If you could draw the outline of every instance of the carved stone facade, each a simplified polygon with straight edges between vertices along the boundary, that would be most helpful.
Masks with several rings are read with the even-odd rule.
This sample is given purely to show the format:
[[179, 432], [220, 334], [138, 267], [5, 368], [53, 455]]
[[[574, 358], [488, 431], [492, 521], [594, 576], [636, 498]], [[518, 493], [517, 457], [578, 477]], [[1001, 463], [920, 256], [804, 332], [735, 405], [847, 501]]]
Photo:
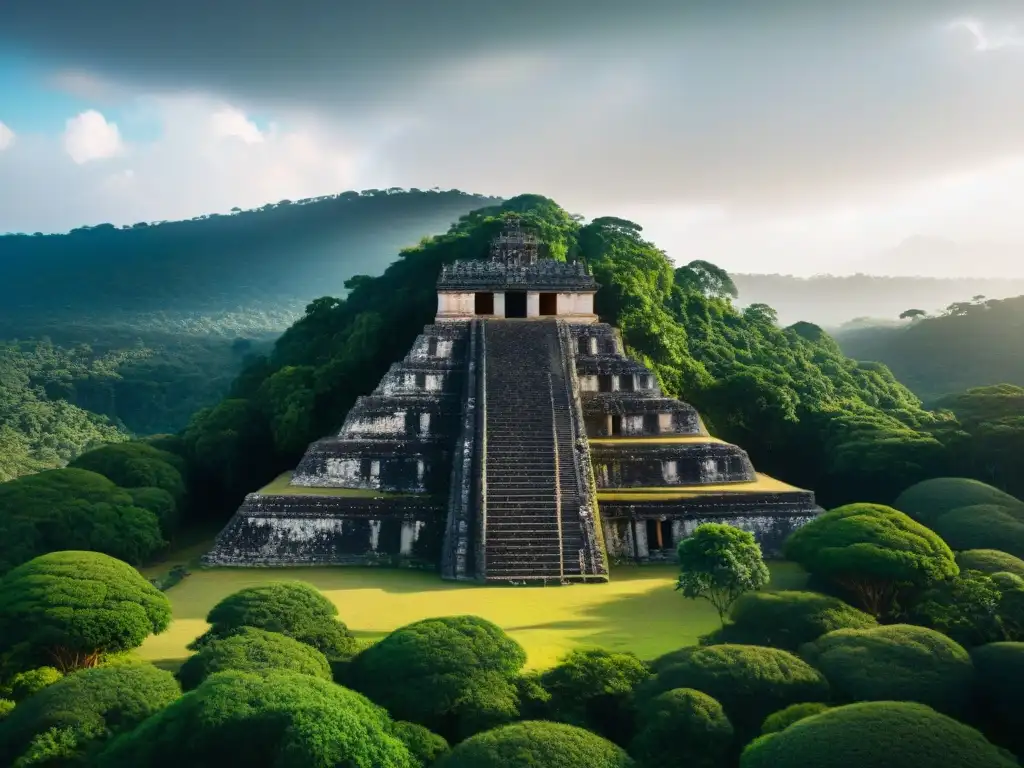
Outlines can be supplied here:
[[[445, 579], [516, 583], [563, 583], [607, 580], [609, 561], [653, 562], [674, 559], [677, 544], [703, 522], [723, 522], [753, 532], [767, 556], [778, 556], [787, 534], [820, 513], [813, 494], [757, 473], [743, 449], [711, 437], [693, 406], [663, 395], [652, 371], [626, 356], [619, 332], [592, 315], [596, 283], [585, 266], [538, 258], [539, 242], [514, 227], [494, 240], [490, 260], [446, 264], [438, 281], [439, 309], [435, 324], [425, 327], [406, 357], [388, 370], [373, 393], [358, 399], [338, 433], [312, 443], [295, 471], [247, 497], [204, 561], [216, 565], [381, 564], [438, 568]], [[515, 316], [531, 322], [507, 318], [512, 295], [518, 303]]]

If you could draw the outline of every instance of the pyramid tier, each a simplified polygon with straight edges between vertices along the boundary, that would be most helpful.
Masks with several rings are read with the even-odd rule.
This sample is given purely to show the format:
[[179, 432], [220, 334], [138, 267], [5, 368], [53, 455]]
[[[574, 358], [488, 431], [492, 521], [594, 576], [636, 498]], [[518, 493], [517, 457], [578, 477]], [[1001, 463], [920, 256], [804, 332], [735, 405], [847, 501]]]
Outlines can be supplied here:
[[350, 411], [337, 436], [345, 438], [392, 439], [453, 438], [458, 427], [461, 408], [452, 398], [442, 399], [431, 397], [420, 397], [414, 398], [360, 397]]
[[595, 478], [599, 492], [604, 489], [637, 487], [690, 486], [752, 482], [757, 476], [748, 455], [739, 447], [705, 436], [647, 439], [598, 438], [590, 440], [590, 446]]
[[393, 440], [372, 440], [329, 437], [310, 444], [291, 481], [296, 486], [400, 491], [420, 493], [442, 491], [448, 479], [450, 460], [447, 442], [439, 439]]

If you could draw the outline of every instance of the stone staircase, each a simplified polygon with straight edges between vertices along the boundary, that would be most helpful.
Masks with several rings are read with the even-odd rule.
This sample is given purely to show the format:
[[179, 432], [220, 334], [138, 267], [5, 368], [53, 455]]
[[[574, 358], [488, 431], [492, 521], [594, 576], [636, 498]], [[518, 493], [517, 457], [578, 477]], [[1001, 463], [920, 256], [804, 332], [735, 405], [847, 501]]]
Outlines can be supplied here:
[[489, 320], [484, 322], [484, 406], [486, 457], [482, 540], [483, 574], [485, 581], [561, 583], [583, 579], [584, 534], [580, 519], [579, 480], [572, 435], [572, 410], [556, 321], [514, 321]]

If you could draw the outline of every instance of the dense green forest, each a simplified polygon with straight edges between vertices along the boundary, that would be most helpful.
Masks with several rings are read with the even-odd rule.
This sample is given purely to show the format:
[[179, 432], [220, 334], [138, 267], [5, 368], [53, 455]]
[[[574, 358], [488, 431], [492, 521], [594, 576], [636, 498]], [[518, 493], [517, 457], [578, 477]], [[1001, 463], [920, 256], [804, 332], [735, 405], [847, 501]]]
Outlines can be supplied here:
[[966, 297], [933, 314], [915, 304], [908, 304], [901, 313], [907, 315], [899, 326], [866, 326], [837, 333], [836, 337], [846, 355], [863, 360], [875, 360], [887, 365], [900, 380], [928, 403], [973, 387], [1006, 383], [1024, 386], [1024, 296], [999, 300], [978, 296], [974, 300]]
[[417, 242], [424, 234], [445, 231], [455, 219], [490, 199], [455, 191], [373, 190], [265, 206], [260, 209], [179, 222], [81, 228], [64, 235], [0, 235], [0, 284], [8, 286], [0, 332], [0, 479], [63, 465], [89, 445], [143, 435], [179, 431], [196, 411], [221, 399], [249, 356], [268, 351], [275, 338], [300, 316], [309, 299], [332, 287], [342, 294], [345, 279], [361, 271], [381, 272], [401, 247]]

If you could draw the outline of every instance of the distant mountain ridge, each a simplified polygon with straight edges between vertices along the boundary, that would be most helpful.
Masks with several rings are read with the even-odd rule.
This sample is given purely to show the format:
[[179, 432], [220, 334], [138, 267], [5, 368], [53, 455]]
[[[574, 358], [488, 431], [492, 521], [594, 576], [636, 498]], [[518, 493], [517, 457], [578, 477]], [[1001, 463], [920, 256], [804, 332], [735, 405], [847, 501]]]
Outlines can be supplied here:
[[255, 310], [271, 313], [284, 308], [284, 315], [270, 320], [282, 331], [313, 297], [342, 293], [345, 280], [358, 273], [379, 274], [394, 260], [401, 249], [416, 245], [423, 237], [443, 232], [468, 211], [499, 202], [493, 198], [456, 191], [391, 190], [355, 192], [297, 201], [283, 201], [256, 209], [173, 222], [143, 223], [121, 228], [108, 224], [79, 228], [63, 235], [0, 235], [0, 280], [5, 308], [0, 324], [0, 337], [22, 334], [54, 321], [87, 322], [106, 326], [128, 316], [160, 315], [182, 317]]

